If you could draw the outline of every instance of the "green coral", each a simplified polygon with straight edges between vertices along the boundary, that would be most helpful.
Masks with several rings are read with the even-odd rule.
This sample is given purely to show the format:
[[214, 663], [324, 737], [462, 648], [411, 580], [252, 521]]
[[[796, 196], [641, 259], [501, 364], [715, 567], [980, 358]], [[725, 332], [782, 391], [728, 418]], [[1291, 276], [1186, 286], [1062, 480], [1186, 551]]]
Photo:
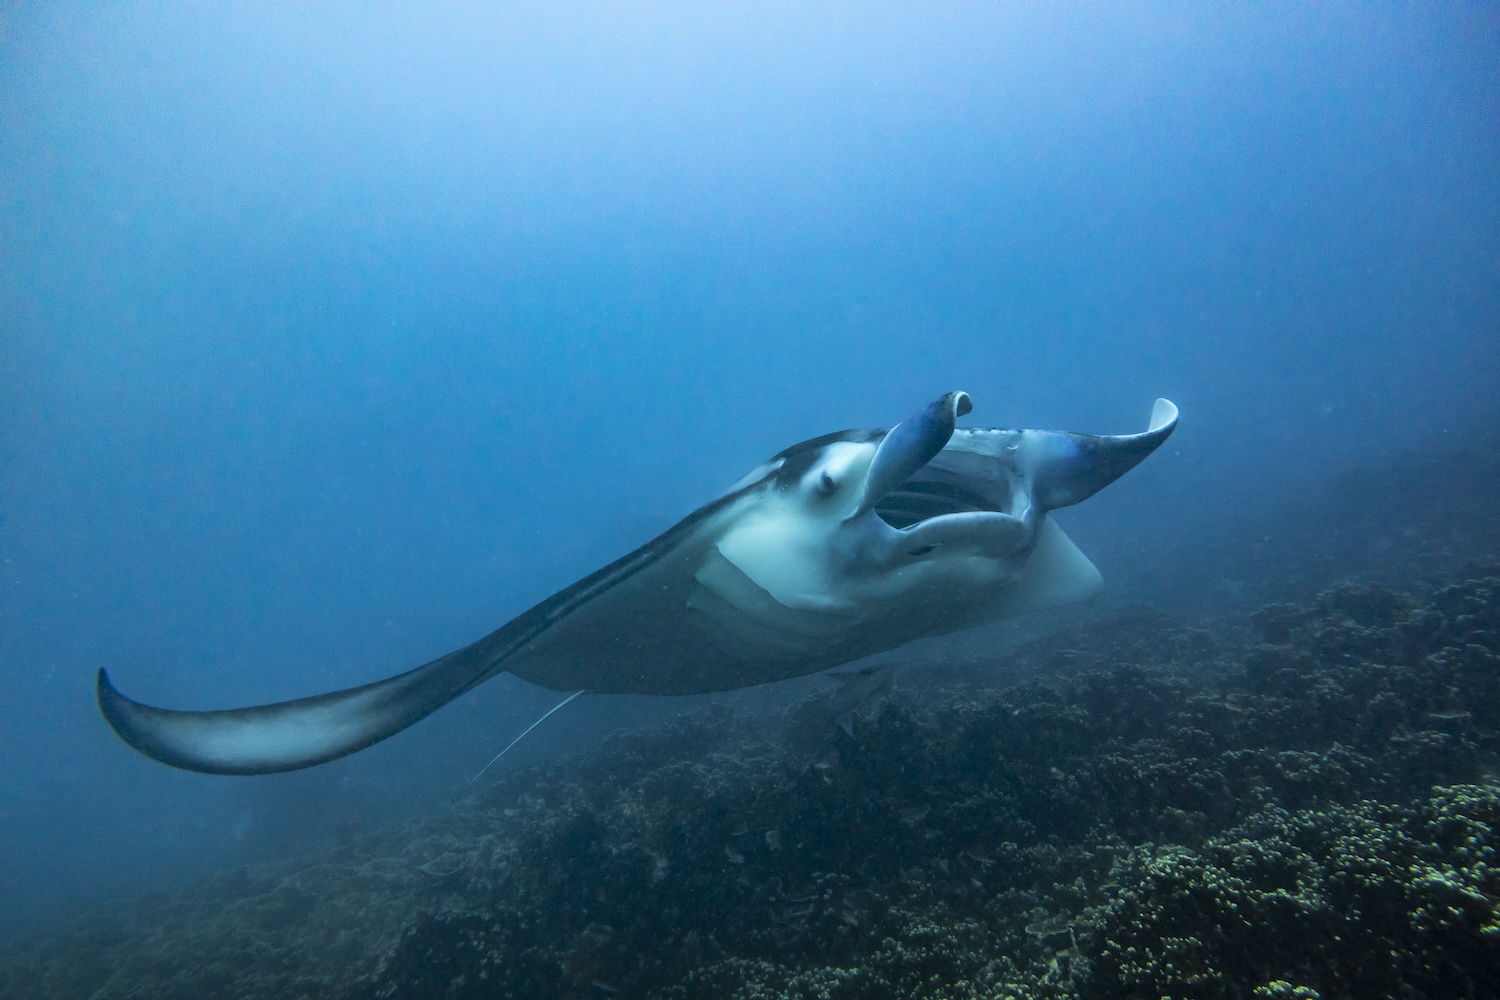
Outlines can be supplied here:
[[1277, 979], [1266, 984], [1255, 988], [1252, 995], [1257, 1000], [1321, 1000], [1322, 994], [1318, 991], [1309, 987], [1293, 985], [1285, 980]]
[[1179, 847], [1139, 847], [1121, 860], [1116, 879], [1135, 888], [1089, 914], [1086, 941], [1097, 944], [1091, 980], [1080, 992], [1083, 996], [1228, 997], [1244, 996], [1244, 984], [1292, 973], [1299, 982], [1335, 995], [1490, 996], [1500, 988], [1500, 794], [1493, 787], [1459, 786], [1436, 789], [1426, 801], [1413, 807], [1367, 801], [1294, 812], [1270, 807], [1193, 851]]

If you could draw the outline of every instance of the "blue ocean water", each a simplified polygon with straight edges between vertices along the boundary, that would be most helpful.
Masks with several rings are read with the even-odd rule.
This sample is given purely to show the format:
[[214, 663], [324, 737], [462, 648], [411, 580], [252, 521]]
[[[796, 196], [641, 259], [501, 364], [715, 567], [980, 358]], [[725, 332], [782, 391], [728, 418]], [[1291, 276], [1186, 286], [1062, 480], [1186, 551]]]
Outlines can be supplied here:
[[[837, 428], [889, 425], [948, 388], [973, 394], [972, 424], [1124, 432], [1142, 429], [1156, 395], [1174, 398], [1185, 418], [1167, 450], [1064, 522], [1118, 593], [1163, 602], [1242, 592], [1249, 570], [1219, 554], [1300, 526], [1276, 522], [1335, 476], [1412, 452], [1452, 455], [1460, 478], [1467, 436], [1495, 423], [1500, 321], [1500, 19], [1486, 6], [1024, 8], [1007, 6], [407, 7], [383, 4], [302, 9], [12, 4], [0, 14], [0, 933], [21, 930], [103, 899], [323, 842], [340, 826], [364, 828], [446, 803], [497, 748], [553, 703], [553, 695], [501, 678], [387, 745], [308, 773], [235, 781], [173, 772], [127, 750], [100, 720], [91, 691], [96, 667], [147, 702], [208, 709], [298, 696], [381, 678], [459, 646], [665, 528], [781, 447]], [[535, 760], [652, 705], [582, 702], [523, 746]], [[1375, 480], [1402, 500], [1445, 489], [1443, 466], [1431, 478]]]

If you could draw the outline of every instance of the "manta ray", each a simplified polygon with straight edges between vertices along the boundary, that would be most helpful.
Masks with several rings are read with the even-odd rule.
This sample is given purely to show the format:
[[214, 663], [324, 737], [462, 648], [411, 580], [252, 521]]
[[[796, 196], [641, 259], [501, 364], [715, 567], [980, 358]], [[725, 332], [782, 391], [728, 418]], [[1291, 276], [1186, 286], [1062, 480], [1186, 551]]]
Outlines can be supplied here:
[[255, 707], [213, 711], [176, 711], [145, 705], [120, 694], [103, 669], [97, 674], [97, 704], [116, 733], [134, 749], [170, 766], [212, 774], [253, 775], [305, 768], [348, 755], [392, 736], [503, 671], [555, 691], [676, 695], [731, 690], [819, 672], [926, 637], [942, 635], [1030, 611], [1088, 599], [1103, 586], [1099, 572], [1048, 514], [1086, 499], [1136, 466], [1174, 432], [1179, 410], [1167, 399], [1156, 400], [1146, 432], [1104, 437], [1040, 430], [956, 428], [956, 421], [973, 408], [967, 392], [947, 393], [893, 428], [848, 430], [817, 437], [781, 451], [657, 538], [553, 595], [475, 642], [402, 674], [350, 689]]

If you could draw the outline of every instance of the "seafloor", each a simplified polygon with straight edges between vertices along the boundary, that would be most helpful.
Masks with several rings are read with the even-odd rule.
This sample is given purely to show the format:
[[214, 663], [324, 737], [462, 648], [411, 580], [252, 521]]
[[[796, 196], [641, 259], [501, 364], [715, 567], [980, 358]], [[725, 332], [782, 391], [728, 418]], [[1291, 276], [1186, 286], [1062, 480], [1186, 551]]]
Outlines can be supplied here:
[[511, 773], [446, 814], [347, 840], [309, 858], [237, 870], [182, 891], [104, 908], [84, 920], [16, 943], [0, 959], [0, 988], [22, 997], [675, 998], [842, 997], [1500, 997], [1500, 566], [1463, 581], [1400, 592], [1377, 586], [1338, 586], [1303, 606], [1268, 605], [1237, 630], [1205, 630], [1146, 611], [1118, 611], [1009, 653], [1014, 687], [986, 691], [955, 669], [897, 689], [881, 711], [859, 719], [854, 739], [832, 726], [819, 698], [767, 718], [717, 710], [613, 738], [583, 757]]
[[1177, 592], [1178, 617], [1131, 606], [1068, 612], [1047, 630], [1019, 628], [1005, 647], [967, 643], [907, 664], [882, 710], [859, 718], [853, 739], [836, 728], [818, 696], [773, 714], [716, 709], [608, 739], [584, 755], [538, 767], [503, 766], [495, 784], [440, 814], [341, 840], [312, 855], [236, 869], [187, 888], [113, 903], [0, 948], [0, 995], [28, 998], [467, 998], [1054, 997], [1059, 998], [1500, 997], [1500, 418], [1308, 486], [1300, 500], [1233, 511], [1234, 531], [1185, 530], [1191, 544], [1155, 553], [1170, 577], [1134, 580], [1146, 592]]

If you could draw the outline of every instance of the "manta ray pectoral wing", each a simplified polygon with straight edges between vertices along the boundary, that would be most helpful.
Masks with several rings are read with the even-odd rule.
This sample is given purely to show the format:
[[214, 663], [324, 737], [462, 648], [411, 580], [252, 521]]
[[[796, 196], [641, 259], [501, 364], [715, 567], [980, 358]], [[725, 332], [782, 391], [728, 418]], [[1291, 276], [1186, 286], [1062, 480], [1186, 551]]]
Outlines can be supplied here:
[[97, 680], [97, 699], [103, 715], [122, 739], [140, 752], [170, 766], [206, 773], [232, 775], [265, 774], [299, 769], [333, 760], [374, 744], [419, 721], [497, 672], [492, 641], [482, 640], [408, 672], [356, 688], [251, 708], [201, 712], [169, 710], [141, 704], [119, 693], [101, 668]]
[[1028, 431], [1025, 446], [1033, 480], [1034, 501], [1045, 511], [1073, 505], [1087, 499], [1128, 472], [1156, 450], [1176, 429], [1179, 409], [1170, 401], [1160, 397], [1155, 402], [1147, 431], [1132, 435], [1099, 436], [1047, 431]]

